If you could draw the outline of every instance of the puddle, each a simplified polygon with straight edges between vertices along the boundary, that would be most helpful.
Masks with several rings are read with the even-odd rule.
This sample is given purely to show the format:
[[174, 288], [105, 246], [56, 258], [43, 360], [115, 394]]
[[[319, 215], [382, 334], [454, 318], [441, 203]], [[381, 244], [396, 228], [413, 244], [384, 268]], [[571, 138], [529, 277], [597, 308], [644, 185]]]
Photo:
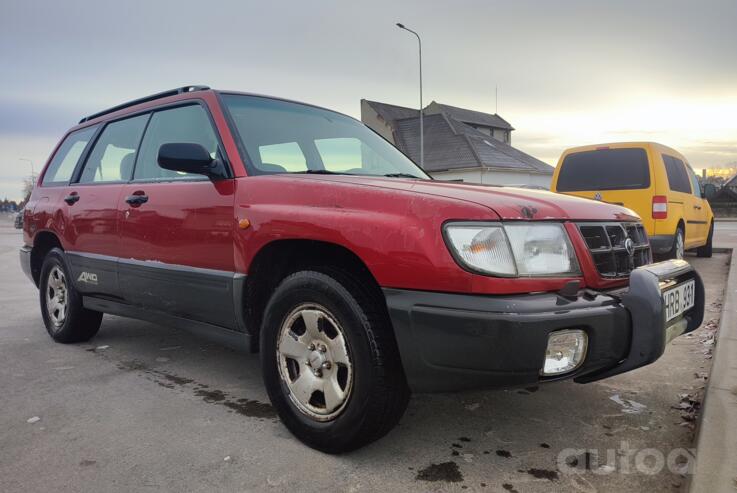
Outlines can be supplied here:
[[550, 481], [554, 481], [559, 479], [559, 472], [552, 470], [533, 468], [529, 468], [526, 472], [531, 475], [537, 479], [546, 479]]
[[611, 400], [618, 404], [622, 407], [622, 412], [629, 414], [640, 414], [647, 409], [647, 406], [638, 402], [628, 399], [624, 399], [618, 394], [610, 396], [610, 400]]
[[419, 471], [418, 472], [415, 479], [422, 481], [437, 482], [441, 481], [446, 482], [459, 482], [463, 481], [463, 477], [458, 467], [457, 463], [451, 461], [438, 464], [433, 464]]
[[148, 379], [167, 389], [174, 389], [179, 388], [191, 390], [194, 395], [201, 398], [205, 402], [212, 404], [221, 405], [232, 411], [245, 416], [261, 419], [277, 419], [277, 414], [275, 410], [270, 404], [246, 398], [238, 398], [216, 389], [209, 389], [208, 385], [199, 383], [192, 379], [183, 377], [161, 370], [151, 368], [142, 362], [137, 360], [118, 362], [116, 366], [120, 369], [126, 371], [135, 371], [143, 373]]

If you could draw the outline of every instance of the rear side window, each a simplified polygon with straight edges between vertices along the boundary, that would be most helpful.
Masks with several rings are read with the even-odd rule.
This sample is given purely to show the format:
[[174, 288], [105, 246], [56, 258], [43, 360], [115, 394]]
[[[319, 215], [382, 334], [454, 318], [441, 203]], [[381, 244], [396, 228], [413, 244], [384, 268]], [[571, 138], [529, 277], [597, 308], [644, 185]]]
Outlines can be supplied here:
[[63, 141], [48, 167], [43, 180], [43, 186], [52, 186], [67, 185], [69, 182], [80, 158], [97, 128], [97, 126], [93, 126], [76, 131], [68, 135], [66, 139]]
[[650, 177], [648, 159], [645, 149], [639, 148], [622, 148], [620, 149], [601, 149], [570, 154], [564, 159], [559, 172], [556, 189], [561, 192], [574, 191], [642, 189], [650, 187]]
[[308, 170], [305, 156], [300, 147], [296, 142], [288, 142], [286, 143], [273, 144], [258, 146], [259, 154], [261, 163], [257, 166], [260, 171], [269, 172], [296, 172]]
[[684, 164], [680, 159], [667, 155], [662, 155], [671, 192], [672, 191], [681, 192], [691, 194], [691, 189], [690, 180], [686, 171]]
[[332, 171], [348, 171], [355, 170], [359, 172], [362, 167], [362, 148], [361, 143], [358, 139], [352, 138], [330, 138], [328, 139], [319, 139], [315, 141], [316, 146], [323, 162], [325, 169]]
[[167, 181], [181, 179], [207, 179], [201, 175], [192, 174], [167, 170], [160, 167], [157, 160], [160, 147], [167, 143], [192, 143], [202, 145], [214, 160], [217, 156], [218, 141], [209, 119], [204, 109], [199, 105], [189, 105], [155, 112], [151, 118], [141, 145], [140, 154], [137, 160], [134, 177], [135, 180], [152, 180]]
[[130, 180], [133, 172], [138, 145], [149, 115], [145, 114], [123, 120], [112, 122], [106, 126], [97, 140], [87, 160], [79, 181], [81, 183], [105, 183], [125, 181]]

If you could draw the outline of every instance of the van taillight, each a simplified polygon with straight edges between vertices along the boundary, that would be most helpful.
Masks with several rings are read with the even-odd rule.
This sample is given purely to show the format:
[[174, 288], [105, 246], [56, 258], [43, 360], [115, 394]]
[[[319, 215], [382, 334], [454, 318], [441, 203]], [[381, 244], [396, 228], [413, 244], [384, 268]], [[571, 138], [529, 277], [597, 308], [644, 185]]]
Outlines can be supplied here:
[[667, 219], [667, 196], [653, 196], [652, 203], [652, 219]]

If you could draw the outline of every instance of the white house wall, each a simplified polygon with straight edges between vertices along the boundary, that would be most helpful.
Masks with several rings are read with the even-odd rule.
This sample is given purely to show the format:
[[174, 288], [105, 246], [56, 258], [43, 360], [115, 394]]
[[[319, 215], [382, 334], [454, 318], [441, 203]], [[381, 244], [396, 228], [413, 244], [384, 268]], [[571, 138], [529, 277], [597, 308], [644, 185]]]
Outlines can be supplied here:
[[436, 180], [462, 180], [467, 183], [478, 183], [492, 185], [504, 185], [511, 186], [528, 185], [541, 186], [549, 189], [551, 184], [552, 175], [507, 171], [472, 169], [466, 170], [450, 171], [430, 173]]

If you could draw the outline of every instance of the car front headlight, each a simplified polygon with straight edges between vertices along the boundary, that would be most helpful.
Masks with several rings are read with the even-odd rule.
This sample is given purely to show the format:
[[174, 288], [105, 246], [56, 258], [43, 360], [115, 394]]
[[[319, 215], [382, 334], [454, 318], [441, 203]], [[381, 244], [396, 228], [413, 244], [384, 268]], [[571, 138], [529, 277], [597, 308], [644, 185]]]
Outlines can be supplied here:
[[457, 260], [468, 269], [484, 274], [509, 277], [562, 276], [578, 274], [579, 270], [574, 251], [563, 225], [559, 223], [509, 223], [503, 225], [499, 223], [450, 223], [445, 225], [445, 235], [449, 247]]

